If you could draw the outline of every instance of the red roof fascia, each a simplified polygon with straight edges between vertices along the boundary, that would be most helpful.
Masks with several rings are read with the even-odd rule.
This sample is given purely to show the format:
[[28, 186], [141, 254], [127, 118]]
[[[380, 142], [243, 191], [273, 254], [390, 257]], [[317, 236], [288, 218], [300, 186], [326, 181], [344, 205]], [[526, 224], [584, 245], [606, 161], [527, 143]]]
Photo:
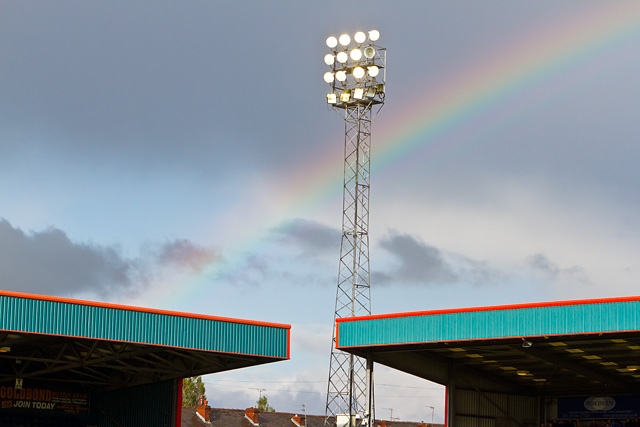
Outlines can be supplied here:
[[503, 310], [510, 310], [551, 307], [576, 305], [599, 304], [609, 303], [636, 302], [640, 301], [640, 296], [627, 296], [625, 297], [619, 297], [595, 299], [568, 300], [544, 302], [514, 304], [504, 305], [470, 307], [466, 308], [444, 309], [430, 310], [410, 312], [404, 312], [384, 314], [360, 316], [336, 318], [337, 323], [345, 322], [407, 317], [436, 315], [475, 312], [483, 312]]

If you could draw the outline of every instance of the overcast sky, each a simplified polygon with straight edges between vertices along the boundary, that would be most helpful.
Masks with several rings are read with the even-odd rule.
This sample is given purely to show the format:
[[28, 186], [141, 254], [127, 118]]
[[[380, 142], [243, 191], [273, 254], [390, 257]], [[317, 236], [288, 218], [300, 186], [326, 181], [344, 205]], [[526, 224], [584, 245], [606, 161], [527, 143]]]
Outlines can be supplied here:
[[[180, 2], [131, 0], [101, 2], [0, 0], [0, 287], [4, 289], [292, 324], [292, 360], [206, 377], [208, 396], [213, 407], [245, 408], [254, 405], [262, 388], [274, 409], [324, 414], [341, 231], [344, 121], [325, 106], [325, 37], [375, 28], [381, 31], [380, 44], [388, 49], [387, 103], [373, 121], [370, 218], [372, 310], [378, 313], [637, 294], [640, 277], [640, 144], [640, 4], [636, 1], [513, 2], [509, 0], [394, 2], [373, 1], [269, 2], [191, 0]], [[377, 416], [429, 421], [433, 405], [435, 421], [442, 421], [443, 395], [441, 387], [378, 367], [376, 391]]]

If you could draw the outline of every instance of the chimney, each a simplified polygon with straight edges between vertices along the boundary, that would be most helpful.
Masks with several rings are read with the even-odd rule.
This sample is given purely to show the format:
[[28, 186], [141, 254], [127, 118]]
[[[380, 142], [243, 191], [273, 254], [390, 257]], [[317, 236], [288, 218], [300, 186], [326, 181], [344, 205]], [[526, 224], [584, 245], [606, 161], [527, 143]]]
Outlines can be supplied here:
[[259, 417], [260, 411], [256, 408], [250, 407], [252, 408], [247, 408], [245, 411], [245, 418], [251, 422], [254, 426], [258, 427], [259, 425]]
[[305, 427], [305, 418], [300, 416], [296, 414], [291, 419], [292, 422], [298, 427]]
[[201, 397], [198, 401], [196, 407], [196, 412], [199, 417], [205, 422], [208, 423], [210, 422], [210, 418], [211, 408], [208, 404], [208, 401]]

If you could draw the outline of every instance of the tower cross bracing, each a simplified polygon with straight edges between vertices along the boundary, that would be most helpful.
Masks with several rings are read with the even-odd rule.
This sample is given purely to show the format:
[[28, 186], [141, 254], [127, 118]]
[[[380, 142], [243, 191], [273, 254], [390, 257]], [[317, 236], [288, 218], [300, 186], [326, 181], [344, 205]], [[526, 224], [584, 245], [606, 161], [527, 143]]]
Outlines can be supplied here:
[[335, 348], [335, 319], [345, 317], [371, 314], [369, 251], [369, 218], [371, 141], [371, 119], [383, 104], [385, 96], [384, 88], [386, 59], [386, 50], [375, 44], [380, 34], [375, 29], [367, 36], [361, 32], [356, 33], [351, 44], [351, 37], [343, 33], [339, 39], [329, 37], [326, 44], [332, 51], [325, 56], [325, 63], [332, 68], [324, 77], [331, 87], [331, 92], [327, 94], [327, 103], [335, 110], [342, 113], [345, 125], [342, 233], [334, 319], [334, 323], [327, 397], [325, 425], [343, 427], [369, 424], [373, 417], [373, 393], [372, 368], [366, 360], [341, 351]]

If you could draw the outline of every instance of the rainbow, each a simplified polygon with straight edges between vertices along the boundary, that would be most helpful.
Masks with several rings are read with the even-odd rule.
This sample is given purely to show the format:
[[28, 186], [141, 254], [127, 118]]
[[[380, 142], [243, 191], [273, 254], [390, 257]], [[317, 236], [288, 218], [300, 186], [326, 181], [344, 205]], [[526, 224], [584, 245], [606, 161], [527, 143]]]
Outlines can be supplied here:
[[[383, 116], [375, 120], [372, 144], [372, 174], [386, 173], [398, 166], [406, 167], [407, 160], [433, 158], [445, 151], [454, 149], [446, 135], [468, 124], [479, 117], [485, 117], [488, 111], [509, 100], [530, 97], [534, 89], [564, 73], [580, 73], [579, 66], [587, 61], [599, 59], [609, 51], [632, 41], [640, 34], [640, 2], [628, 1], [598, 2], [584, 8], [570, 20], [541, 32], [530, 34], [525, 39], [509, 43], [508, 47], [496, 50], [494, 54], [464, 68], [462, 72], [427, 88], [412, 99], [403, 103], [404, 108], [391, 112], [385, 109]], [[294, 171], [293, 176], [306, 178], [296, 180], [298, 187], [289, 194], [286, 211], [309, 212], [331, 197], [340, 197], [342, 177], [342, 163], [324, 153], [315, 153], [313, 170]], [[383, 128], [377, 128], [382, 122]]]
[[416, 97], [413, 104], [397, 114], [391, 125], [376, 134], [376, 138], [380, 135], [380, 144], [376, 144], [371, 169], [383, 169], [400, 163], [410, 155], [414, 158], [440, 148], [448, 142], [442, 136], [499, 104], [513, 98], [529, 94], [532, 90], [564, 72], [580, 73], [579, 66], [585, 62], [600, 57], [609, 50], [630, 41], [640, 34], [640, 3], [629, 1], [615, 2], [601, 2], [590, 8], [586, 8], [570, 21], [541, 33], [530, 34], [527, 39], [515, 43], [478, 63], [464, 68], [468, 70], [443, 82]]
[[[640, 2], [634, 1], [596, 2], [584, 8], [569, 21], [540, 33], [529, 34], [527, 38], [514, 43], [477, 63], [464, 68], [464, 72], [454, 75], [408, 100], [400, 111], [384, 111], [384, 115], [390, 115], [381, 129], [374, 129], [372, 145], [372, 174], [384, 173], [399, 165], [406, 165], [408, 159], [424, 161], [439, 157], [447, 150], [454, 150], [446, 135], [478, 119], [487, 116], [487, 111], [498, 108], [503, 103], [528, 94], [563, 73], [579, 73], [579, 66], [587, 61], [598, 59], [611, 50], [637, 39], [640, 34]], [[297, 187], [285, 195], [279, 195], [277, 212], [271, 217], [279, 219], [308, 214], [331, 198], [340, 198], [342, 189], [342, 162], [326, 152], [311, 155], [315, 159], [311, 171], [307, 162], [303, 169], [292, 171]], [[244, 241], [238, 245], [236, 253], [260, 248], [260, 240], [268, 230], [249, 230]], [[207, 286], [219, 276], [222, 266], [213, 265], [192, 279], [194, 288]]]

